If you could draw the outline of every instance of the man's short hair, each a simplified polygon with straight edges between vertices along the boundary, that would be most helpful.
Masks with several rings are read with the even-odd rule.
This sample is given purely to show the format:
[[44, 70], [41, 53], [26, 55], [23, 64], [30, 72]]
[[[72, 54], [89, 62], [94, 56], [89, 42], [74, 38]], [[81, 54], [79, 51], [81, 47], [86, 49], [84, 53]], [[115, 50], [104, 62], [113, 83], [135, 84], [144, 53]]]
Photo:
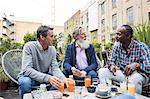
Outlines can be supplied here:
[[127, 25], [123, 25], [120, 27], [124, 27], [126, 31], [125, 35], [127, 36], [131, 35], [132, 38], [133, 34], [133, 30], [131, 26]]
[[49, 28], [51, 27], [44, 25], [40, 25], [42, 26], [38, 27], [37, 32], [37, 38], [40, 38], [40, 34], [41, 35], [44, 37], [46, 37], [48, 33], [48, 30], [53, 30], [53, 28]]
[[75, 28], [75, 29], [72, 35], [75, 40], [76, 38], [81, 32], [81, 28], [83, 27], [79, 27]]

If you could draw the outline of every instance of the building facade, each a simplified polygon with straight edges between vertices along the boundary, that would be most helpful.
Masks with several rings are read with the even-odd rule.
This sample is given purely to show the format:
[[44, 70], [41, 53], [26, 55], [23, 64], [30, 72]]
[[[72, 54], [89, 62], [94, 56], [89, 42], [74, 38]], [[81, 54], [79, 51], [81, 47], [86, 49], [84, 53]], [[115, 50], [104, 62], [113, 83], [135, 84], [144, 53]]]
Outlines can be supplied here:
[[116, 30], [118, 26], [120, 26], [124, 24], [128, 24], [132, 26], [137, 26], [142, 23], [150, 21], [150, 0], [94, 0], [96, 1], [92, 0], [91, 1], [75, 14], [67, 21], [65, 23], [64, 28], [66, 33], [72, 33], [74, 29], [77, 25], [79, 25], [83, 27], [87, 33], [88, 36], [91, 41], [93, 40], [104, 44], [110, 42], [114, 39], [115, 33]]
[[[89, 10], [90, 6], [94, 4], [95, 1], [91, 0], [93, 1], [91, 1], [84, 6], [81, 10], [80, 17], [80, 25], [84, 28], [86, 33], [89, 40], [91, 41], [93, 37], [94, 38], [96, 36], [92, 35], [91, 34], [91, 33], [89, 29]], [[94, 34], [94, 33], [93, 32], [93, 34]]]
[[123, 24], [128, 24], [132, 26], [136, 26], [143, 23], [144, 22], [148, 22], [150, 19], [150, 0], [100, 0], [98, 1], [99, 17], [98, 15], [99, 23], [99, 27], [98, 32], [100, 35], [98, 36], [100, 36], [98, 40], [101, 42], [106, 43], [112, 41], [113, 37], [114, 39], [115, 32], [117, 27], [122, 25]]
[[[32, 33], [36, 32], [38, 27], [41, 25], [42, 25], [42, 23], [37, 21], [37, 20], [21, 18], [17, 18], [15, 19], [3, 17], [4, 18], [0, 18], [0, 37], [4, 37], [2, 38], [8, 37], [16, 42], [23, 43], [24, 34], [25, 36], [28, 33]], [[64, 33], [64, 27], [62, 26], [55, 26], [54, 31], [54, 32], [56, 35], [60, 33]], [[10, 25], [11, 24], [13, 25]]]
[[20, 21], [16, 21], [16, 42], [21, 42], [22, 44], [24, 36], [25, 35], [28, 33], [32, 33], [36, 32], [37, 29], [41, 24], [42, 23], [30, 22], [25, 21], [27, 22]]
[[89, 19], [88, 25], [89, 29], [88, 29], [90, 33], [90, 40], [93, 44], [93, 42], [97, 42], [98, 36], [98, 4], [95, 0], [94, 2], [92, 2], [88, 9], [88, 21]]
[[67, 34], [72, 34], [72, 33], [76, 27], [78, 27], [80, 24], [80, 10], [78, 10], [73, 16], [64, 23], [64, 32]]
[[42, 24], [40, 22], [36, 22], [32, 20], [28, 20], [24, 19], [7, 17], [2, 17], [0, 20], [0, 37], [4, 38], [8, 38], [7, 37], [15, 41], [16, 42], [23, 43], [23, 38], [25, 34], [30, 33], [36, 32], [37, 28]]

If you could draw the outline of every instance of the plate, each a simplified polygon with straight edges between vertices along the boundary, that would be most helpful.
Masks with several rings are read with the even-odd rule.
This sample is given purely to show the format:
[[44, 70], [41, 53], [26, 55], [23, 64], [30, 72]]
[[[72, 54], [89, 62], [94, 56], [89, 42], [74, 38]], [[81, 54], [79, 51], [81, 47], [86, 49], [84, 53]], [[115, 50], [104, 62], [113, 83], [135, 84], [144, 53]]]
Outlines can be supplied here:
[[108, 96], [103, 96], [96, 94], [96, 97], [104, 99], [107, 99], [111, 97], [111, 94], [106, 95]]

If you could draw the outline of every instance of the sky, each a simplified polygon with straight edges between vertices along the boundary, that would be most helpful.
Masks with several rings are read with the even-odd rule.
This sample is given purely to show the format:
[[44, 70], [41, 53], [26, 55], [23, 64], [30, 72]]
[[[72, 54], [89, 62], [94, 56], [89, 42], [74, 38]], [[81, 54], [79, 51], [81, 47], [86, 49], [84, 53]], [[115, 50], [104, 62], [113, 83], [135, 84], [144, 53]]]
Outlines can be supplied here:
[[[7, 16], [12, 15], [14, 15], [17, 19], [17, 17], [22, 18], [30, 19], [34, 19], [34, 20], [42, 22], [43, 24], [50, 25], [51, 21], [51, 6], [52, 0], [0, 0], [0, 16], [3, 16], [4, 12]], [[65, 21], [66, 21], [74, 14], [80, 9], [84, 7], [87, 3], [91, 1], [92, 0], [55, 0], [55, 25], [63, 26]]]

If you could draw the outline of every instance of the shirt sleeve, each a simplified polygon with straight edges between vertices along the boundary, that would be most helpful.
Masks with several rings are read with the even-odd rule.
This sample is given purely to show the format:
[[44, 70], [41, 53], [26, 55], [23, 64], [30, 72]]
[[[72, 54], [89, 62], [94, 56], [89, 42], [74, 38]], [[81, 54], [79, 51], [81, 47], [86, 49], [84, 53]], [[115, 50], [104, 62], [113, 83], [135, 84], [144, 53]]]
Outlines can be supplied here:
[[72, 63], [71, 60], [71, 50], [70, 45], [68, 45], [65, 53], [64, 61], [63, 66], [66, 71], [70, 74], [72, 73], [71, 69], [72, 65], [70, 64]]
[[150, 51], [149, 53], [148, 48], [143, 42], [140, 46], [141, 55], [140, 60], [141, 58], [140, 68], [141, 70], [147, 72], [145, 73], [150, 73]]
[[114, 46], [111, 51], [110, 54], [109, 58], [108, 59], [109, 63], [108, 67], [109, 69], [111, 65], [115, 65], [116, 58], [117, 54], [117, 50], [118, 50], [117, 46]]
[[23, 52], [22, 65], [22, 69], [23, 75], [28, 76], [33, 79], [39, 82], [48, 82], [49, 77], [51, 76], [49, 75], [38, 71], [33, 68], [33, 63], [32, 59], [33, 59], [32, 53], [30, 49], [30, 44], [27, 43], [24, 47]]
[[56, 50], [53, 46], [53, 48], [52, 51], [53, 49], [52, 54], [52, 59], [51, 64], [50, 64], [52, 68], [51, 67], [52, 70], [51, 71], [53, 75], [58, 77], [59, 78], [65, 78], [65, 76], [60, 69], [58, 63], [56, 59]]

